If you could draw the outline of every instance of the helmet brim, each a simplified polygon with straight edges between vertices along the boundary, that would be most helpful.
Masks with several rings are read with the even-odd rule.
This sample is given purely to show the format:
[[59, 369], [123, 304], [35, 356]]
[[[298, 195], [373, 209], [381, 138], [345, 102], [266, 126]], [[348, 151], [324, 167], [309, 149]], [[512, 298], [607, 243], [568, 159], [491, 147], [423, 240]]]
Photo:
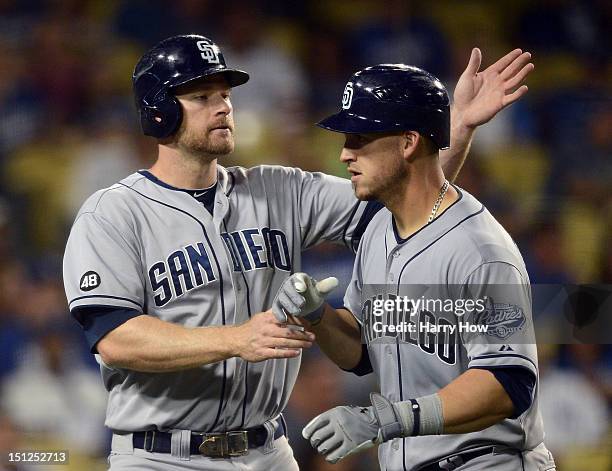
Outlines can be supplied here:
[[237, 87], [247, 82], [250, 78], [249, 74], [241, 70], [222, 67], [211, 68], [202, 73], [185, 75], [181, 75], [178, 80], [174, 81], [171, 80], [168, 86], [174, 89], [178, 87], [186, 85], [196, 81], [204, 79], [214, 75], [223, 75], [227, 81], [230, 87]]
[[400, 130], [401, 128], [400, 124], [395, 125], [391, 123], [373, 120], [369, 118], [343, 110], [318, 122], [317, 126], [330, 131], [347, 134], [366, 133], [391, 131]]

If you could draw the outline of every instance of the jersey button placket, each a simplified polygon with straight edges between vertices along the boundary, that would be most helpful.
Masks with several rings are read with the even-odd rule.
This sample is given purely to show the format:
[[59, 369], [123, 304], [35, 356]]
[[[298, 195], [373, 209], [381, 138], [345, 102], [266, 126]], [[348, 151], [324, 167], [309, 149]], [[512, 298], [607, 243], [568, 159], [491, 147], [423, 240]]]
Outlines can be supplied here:
[[394, 260], [394, 253], [392, 253], [388, 256], [386, 266], [386, 274], [387, 272], [386, 279], [386, 283], [393, 283], [393, 275], [392, 268]]
[[388, 273], [387, 282], [390, 283], [394, 283], [395, 281], [395, 276], [392, 270], [393, 265], [397, 262], [397, 260], [400, 255], [400, 251], [398, 250], [394, 250], [391, 255], [388, 259], [387, 266]]

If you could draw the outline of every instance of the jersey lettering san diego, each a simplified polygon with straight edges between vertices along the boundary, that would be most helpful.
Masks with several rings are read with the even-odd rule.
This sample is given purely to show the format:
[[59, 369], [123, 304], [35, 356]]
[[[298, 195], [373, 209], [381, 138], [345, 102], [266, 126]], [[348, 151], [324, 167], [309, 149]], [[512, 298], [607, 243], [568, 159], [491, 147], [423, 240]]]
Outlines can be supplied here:
[[[407, 239], [400, 239], [395, 230], [391, 213], [384, 208], [373, 218], [362, 239], [358, 250], [352, 278], [343, 302], [361, 325], [364, 341], [383, 395], [393, 401], [402, 401], [435, 393], [471, 368], [524, 368], [537, 377], [537, 353], [533, 333], [529, 279], [521, 255], [510, 237], [479, 201], [458, 188], [459, 198], [437, 218]], [[518, 419], [508, 419], [476, 433], [407, 438], [382, 444], [378, 453], [384, 468], [391, 470], [413, 470], [442, 456], [448, 456], [481, 443], [494, 443], [522, 450], [532, 449], [543, 443], [543, 428], [538, 408], [537, 384], [531, 405]], [[469, 314], [458, 315], [469, 300], [479, 307]], [[476, 319], [475, 327], [491, 327], [491, 331], [474, 331], [463, 327]], [[416, 305], [417, 300], [433, 301], [436, 309]], [[416, 300], [397, 308], [393, 306], [399, 300]], [[385, 301], [390, 303], [390, 309], [377, 310]], [[491, 295], [490, 287], [500, 287], [505, 288]], [[446, 312], [447, 304], [453, 307]]]
[[[209, 253], [204, 242], [198, 242], [174, 251], [163, 260], [157, 261], [147, 270], [154, 296], [155, 305], [160, 307], [190, 291], [203, 285], [217, 281], [219, 277], [215, 274]], [[250, 229], [220, 234], [230, 254], [235, 272], [244, 272], [262, 268], [279, 269], [289, 273], [291, 269], [291, 263], [286, 235], [280, 230], [260, 229]]]
[[277, 268], [287, 272], [291, 272], [291, 260], [287, 241], [287, 237], [282, 230], [265, 227], [261, 229], [254, 228], [228, 233], [222, 233], [221, 236], [226, 244], [231, 254], [233, 265], [235, 271], [247, 271], [264, 268]]
[[[324, 240], [355, 247], [368, 221], [375, 212], [368, 204], [356, 201], [349, 180], [278, 166], [263, 166], [250, 169], [218, 167], [218, 178], [212, 214], [190, 194], [164, 184], [145, 171], [135, 173], [113, 186], [96, 193], [86, 201], [76, 218], [67, 245], [64, 260], [64, 279], [69, 305], [74, 316], [86, 327], [83, 317], [97, 306], [152, 316], [187, 327], [220, 326], [245, 322], [254, 314], [270, 309], [274, 296], [285, 279], [301, 267], [301, 252]], [[117, 431], [178, 429], [211, 432], [255, 427], [277, 417], [286, 405], [297, 376], [300, 358], [249, 363], [236, 357], [224, 361], [184, 371], [154, 375], [101, 365], [102, 378], [110, 394], [106, 426]]]

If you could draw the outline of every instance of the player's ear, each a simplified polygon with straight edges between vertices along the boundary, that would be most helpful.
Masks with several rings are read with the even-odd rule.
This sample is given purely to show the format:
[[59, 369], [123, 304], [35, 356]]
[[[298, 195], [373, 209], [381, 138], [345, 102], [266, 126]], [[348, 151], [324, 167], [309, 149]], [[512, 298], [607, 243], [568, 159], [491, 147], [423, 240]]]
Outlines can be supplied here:
[[402, 146], [401, 150], [404, 158], [411, 162], [415, 159], [416, 155], [416, 150], [419, 144], [422, 139], [419, 133], [415, 131], [406, 131], [402, 133], [400, 141]]

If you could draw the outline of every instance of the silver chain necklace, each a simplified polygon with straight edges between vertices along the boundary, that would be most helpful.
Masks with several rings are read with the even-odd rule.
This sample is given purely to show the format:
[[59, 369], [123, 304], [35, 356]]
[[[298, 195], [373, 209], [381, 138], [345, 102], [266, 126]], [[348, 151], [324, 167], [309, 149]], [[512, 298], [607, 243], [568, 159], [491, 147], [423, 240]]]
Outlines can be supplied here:
[[438, 197], [433, 207], [430, 215], [428, 220], [428, 224], [432, 222], [433, 221], [442, 202], [449, 187], [449, 183], [446, 179], [442, 186]]

